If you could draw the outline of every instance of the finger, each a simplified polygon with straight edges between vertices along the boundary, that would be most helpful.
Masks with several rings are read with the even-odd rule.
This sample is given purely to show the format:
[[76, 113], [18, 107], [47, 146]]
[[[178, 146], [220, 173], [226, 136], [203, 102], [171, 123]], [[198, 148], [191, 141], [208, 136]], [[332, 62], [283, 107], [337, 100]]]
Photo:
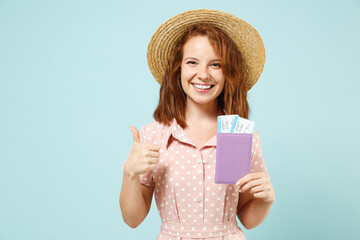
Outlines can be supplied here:
[[259, 185], [264, 185], [268, 183], [269, 181], [269, 179], [267, 178], [258, 178], [260, 179], [250, 180], [252, 181], [245, 183], [241, 188], [240, 187], [241, 191], [247, 191], [249, 189]]
[[147, 151], [145, 156], [147, 157], [154, 158], [159, 158], [160, 157], [160, 153], [155, 151]]
[[156, 166], [159, 162], [159, 158], [150, 158], [149, 161], [150, 164], [155, 164]]
[[260, 192], [255, 193], [252, 195], [256, 198], [263, 198], [263, 199], [268, 197], [268, 194], [266, 192], [262, 191]]
[[264, 192], [266, 189], [267, 188], [263, 185], [260, 185], [253, 187], [250, 189], [250, 193], [255, 194], [255, 193]]
[[267, 176], [266, 173], [262, 172], [253, 172], [255, 173], [250, 173], [241, 178], [237, 181], [236, 185], [241, 186], [246, 183], [253, 180], [258, 179], [262, 177]]
[[131, 132], [132, 130], [133, 138], [133, 143], [140, 143], [140, 138], [138, 130], [134, 127], [132, 126], [130, 126]]
[[151, 157], [155, 157], [159, 158], [160, 157], [160, 153], [157, 151], [151, 151], [145, 148], [146, 149], [142, 149], [143, 155], [143, 156], [147, 158]]
[[149, 150], [154, 151], [159, 151], [160, 149], [160, 145], [156, 144], [148, 144], [146, 145]]
[[250, 173], [246, 175], [238, 180], [236, 184], [237, 185], [241, 186], [246, 183], [254, 179], [256, 179], [257, 173]]
[[149, 164], [146, 169], [146, 171], [150, 171], [155, 169], [156, 167], [157, 169], [157, 164]]
[[245, 184], [240, 188], [241, 192], [244, 192], [248, 190], [249, 189], [262, 184], [264, 183], [264, 180], [262, 179], [258, 179], [250, 181]]

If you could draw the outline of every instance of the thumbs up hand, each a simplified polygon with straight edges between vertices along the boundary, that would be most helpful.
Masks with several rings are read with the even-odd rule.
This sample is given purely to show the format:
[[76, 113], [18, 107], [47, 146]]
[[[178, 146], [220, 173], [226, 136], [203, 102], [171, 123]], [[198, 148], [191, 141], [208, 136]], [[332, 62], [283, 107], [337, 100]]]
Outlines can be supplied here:
[[133, 176], [145, 173], [156, 168], [160, 155], [159, 150], [160, 152], [160, 146], [156, 144], [145, 144], [141, 143], [139, 133], [136, 128], [131, 126], [130, 128], [132, 132], [133, 136], [133, 143], [129, 157], [124, 166], [124, 171], [128, 172], [132, 176]]

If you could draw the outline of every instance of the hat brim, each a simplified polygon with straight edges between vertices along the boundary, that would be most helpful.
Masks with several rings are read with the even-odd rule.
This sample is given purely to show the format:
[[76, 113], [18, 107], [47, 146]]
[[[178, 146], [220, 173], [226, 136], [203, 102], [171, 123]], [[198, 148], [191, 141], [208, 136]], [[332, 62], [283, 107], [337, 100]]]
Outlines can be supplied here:
[[199, 23], [207, 23], [215, 26], [219, 28], [233, 40], [242, 56], [243, 62], [243, 71], [247, 89], [248, 91], [257, 82], [263, 70], [265, 61], [265, 50], [263, 42], [258, 32], [250, 24], [235, 16], [225, 12], [217, 10], [201, 9], [184, 12], [169, 19], [160, 26], [153, 35], [149, 43], [147, 51], [147, 58], [149, 67], [152, 74], [158, 83], [161, 85], [167, 65], [171, 53], [181, 36], [192, 26]]

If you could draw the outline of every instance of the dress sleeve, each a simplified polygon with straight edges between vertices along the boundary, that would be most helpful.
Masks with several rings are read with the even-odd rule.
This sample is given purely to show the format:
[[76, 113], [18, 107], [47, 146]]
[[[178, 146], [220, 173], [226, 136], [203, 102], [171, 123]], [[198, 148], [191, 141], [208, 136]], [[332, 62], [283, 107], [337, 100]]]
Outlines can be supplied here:
[[[140, 180], [140, 183], [147, 186], [154, 186], [153, 175], [153, 170], [151, 170], [144, 174], [140, 174], [139, 176]], [[147, 138], [145, 134], [145, 127], [141, 127], [139, 131], [140, 141], [142, 143], [148, 143]], [[124, 171], [124, 166], [129, 157], [132, 150], [132, 148], [131, 148], [127, 157], [123, 165], [122, 164], [122, 168]]]
[[260, 137], [258, 132], [256, 131], [255, 130], [253, 134], [252, 145], [251, 164], [251, 172], [264, 172], [268, 174], [266, 175], [269, 175], [264, 161], [262, 151]]

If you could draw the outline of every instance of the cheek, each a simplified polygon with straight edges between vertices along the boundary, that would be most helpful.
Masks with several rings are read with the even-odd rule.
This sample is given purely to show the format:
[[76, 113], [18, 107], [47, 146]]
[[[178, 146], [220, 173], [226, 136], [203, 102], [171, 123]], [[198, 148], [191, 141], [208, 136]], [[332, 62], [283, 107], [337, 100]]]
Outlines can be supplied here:
[[194, 70], [190, 68], [185, 65], [186, 66], [182, 66], [181, 69], [181, 71], [180, 76], [181, 74], [181, 79], [188, 80], [194, 75]]
[[182, 68], [180, 75], [181, 81], [181, 85], [186, 94], [187, 92], [190, 87], [190, 82], [193, 78], [194, 75], [192, 70], [187, 68]]
[[223, 72], [218, 72], [216, 75], [216, 80], [219, 85], [219, 86], [221, 90], [222, 91], [224, 87], [225, 83], [225, 78], [223, 74], [221, 73]]
[[189, 83], [188, 78], [189, 80], [188, 74], [185, 73], [187, 72], [182, 70], [180, 74], [180, 83], [183, 90], [187, 95], [189, 87]]
[[183, 76], [181, 76], [181, 83], [180, 81], [181, 85], [181, 86], [184, 92], [186, 93], [188, 88], [187, 82], [188, 81], [184, 80]]

